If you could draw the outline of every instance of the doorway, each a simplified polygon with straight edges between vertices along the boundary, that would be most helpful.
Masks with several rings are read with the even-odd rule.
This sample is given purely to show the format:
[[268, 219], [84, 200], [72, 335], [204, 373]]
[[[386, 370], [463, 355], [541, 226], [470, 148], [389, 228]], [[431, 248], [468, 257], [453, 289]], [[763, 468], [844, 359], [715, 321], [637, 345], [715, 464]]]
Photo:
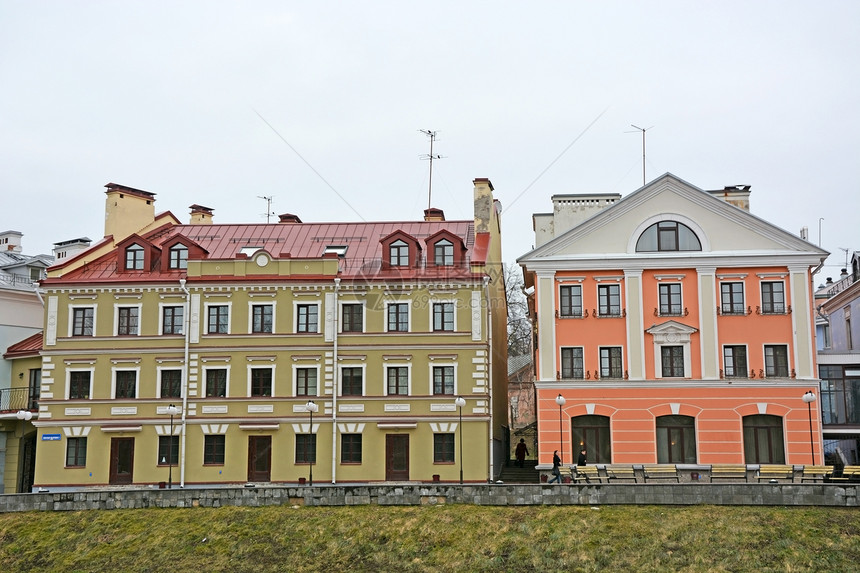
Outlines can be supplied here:
[[409, 436], [400, 434], [386, 434], [386, 481], [409, 481]]
[[133, 483], [134, 438], [111, 438], [111, 445], [109, 483], [120, 485]]
[[271, 478], [271, 436], [249, 436], [248, 451], [248, 482], [269, 482]]

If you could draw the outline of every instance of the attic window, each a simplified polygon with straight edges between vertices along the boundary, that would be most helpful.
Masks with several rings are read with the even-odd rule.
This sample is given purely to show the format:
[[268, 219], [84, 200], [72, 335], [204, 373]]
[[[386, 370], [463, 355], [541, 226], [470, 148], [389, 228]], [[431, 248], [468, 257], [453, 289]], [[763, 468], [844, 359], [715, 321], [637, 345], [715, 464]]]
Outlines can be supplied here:
[[661, 221], [647, 228], [639, 237], [636, 247], [636, 252], [657, 252], [698, 251], [702, 250], [700, 241], [694, 232], [684, 224], [674, 221]]
[[125, 266], [126, 270], [143, 270], [144, 264], [144, 249], [136, 243], [129, 246], [126, 250], [126, 259]]
[[180, 243], [173, 246], [169, 249], [169, 269], [187, 269], [188, 248]]
[[344, 257], [347, 251], [349, 245], [329, 245], [325, 247], [324, 254], [329, 254], [334, 253], [340, 257]]
[[409, 247], [407, 243], [399, 239], [390, 244], [389, 250], [391, 266], [409, 266]]

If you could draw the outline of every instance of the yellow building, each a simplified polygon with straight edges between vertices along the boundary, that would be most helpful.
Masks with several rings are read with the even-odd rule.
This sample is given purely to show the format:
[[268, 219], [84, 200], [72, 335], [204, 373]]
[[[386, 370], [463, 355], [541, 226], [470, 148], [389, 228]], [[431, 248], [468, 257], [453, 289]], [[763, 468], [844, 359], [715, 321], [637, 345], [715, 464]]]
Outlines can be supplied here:
[[55, 490], [126, 484], [204, 485], [258, 483], [422, 481], [483, 482], [496, 477], [506, 453], [506, 319], [498, 211], [489, 179], [474, 180], [475, 220], [446, 221], [441, 210], [428, 209], [423, 220], [367, 223], [303, 223], [296, 215], [284, 215], [274, 224], [213, 224], [213, 209], [193, 204], [190, 224], [181, 224], [171, 213], [154, 214], [154, 194], [114, 184], [107, 185], [106, 237], [91, 249], [50, 269], [42, 287], [46, 308], [38, 415], [33, 421], [38, 433], [34, 486]]

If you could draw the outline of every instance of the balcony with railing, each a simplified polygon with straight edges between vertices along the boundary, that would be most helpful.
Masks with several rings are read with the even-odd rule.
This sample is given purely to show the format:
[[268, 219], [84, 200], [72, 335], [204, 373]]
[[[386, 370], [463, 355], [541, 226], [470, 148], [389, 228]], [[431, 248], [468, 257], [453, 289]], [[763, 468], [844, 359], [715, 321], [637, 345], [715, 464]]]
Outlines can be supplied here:
[[20, 411], [21, 410], [29, 410], [34, 411], [38, 409], [38, 401], [36, 397], [32, 397], [28, 388], [12, 388], [10, 389], [4, 389], [0, 390], [0, 414]]

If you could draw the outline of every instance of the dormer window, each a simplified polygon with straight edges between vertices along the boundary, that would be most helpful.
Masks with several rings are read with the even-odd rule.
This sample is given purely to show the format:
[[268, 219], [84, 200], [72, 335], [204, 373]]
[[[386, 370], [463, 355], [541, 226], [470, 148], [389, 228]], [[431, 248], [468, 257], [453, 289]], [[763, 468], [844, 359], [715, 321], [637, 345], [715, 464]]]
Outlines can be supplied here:
[[169, 269], [187, 269], [188, 252], [188, 248], [184, 245], [180, 243], [175, 245], [169, 249]]
[[143, 270], [144, 266], [144, 248], [135, 243], [131, 245], [126, 249], [125, 266], [125, 270]]
[[701, 251], [701, 244], [697, 236], [690, 228], [683, 224], [675, 221], [662, 221], [647, 227], [638, 240], [636, 247], [636, 252], [656, 252]]
[[399, 239], [390, 244], [389, 251], [391, 266], [409, 266], [409, 248], [407, 243]]
[[452, 266], [454, 263], [454, 247], [452, 243], [446, 239], [442, 239], [434, 245], [434, 261], [437, 266]]

